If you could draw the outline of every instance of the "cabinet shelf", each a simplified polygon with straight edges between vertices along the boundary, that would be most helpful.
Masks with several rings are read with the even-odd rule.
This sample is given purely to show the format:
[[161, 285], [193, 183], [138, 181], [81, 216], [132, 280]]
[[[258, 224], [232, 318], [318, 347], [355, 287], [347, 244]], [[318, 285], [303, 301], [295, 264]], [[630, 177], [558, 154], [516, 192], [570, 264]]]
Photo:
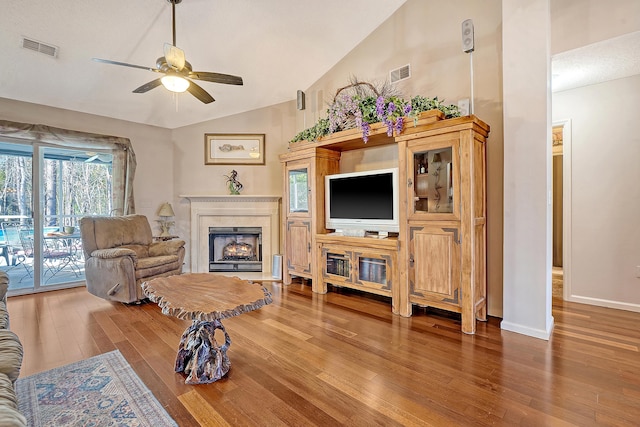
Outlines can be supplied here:
[[384, 285], [387, 285], [387, 263], [384, 259], [360, 257], [358, 261], [358, 280], [363, 281], [372, 282]]
[[321, 290], [326, 291], [329, 284], [340, 287], [345, 287], [394, 298], [392, 284], [397, 282], [397, 275], [398, 271], [396, 267], [398, 251], [398, 238], [381, 239], [361, 237], [344, 236], [331, 234], [318, 234], [316, 238], [319, 255], [319, 262], [318, 269], [323, 272], [318, 279]]
[[342, 254], [328, 253], [326, 255], [326, 270], [327, 274], [335, 275], [348, 278], [350, 275], [350, 260], [348, 256]]

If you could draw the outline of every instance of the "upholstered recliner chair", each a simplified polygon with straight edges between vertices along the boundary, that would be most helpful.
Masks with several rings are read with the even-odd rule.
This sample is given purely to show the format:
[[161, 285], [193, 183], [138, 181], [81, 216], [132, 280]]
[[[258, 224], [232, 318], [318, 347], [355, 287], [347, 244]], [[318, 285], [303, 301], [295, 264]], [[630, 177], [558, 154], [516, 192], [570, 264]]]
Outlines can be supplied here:
[[105, 299], [127, 303], [136, 302], [146, 298], [140, 287], [142, 282], [155, 278], [181, 274], [185, 253], [184, 240], [174, 240], [153, 242], [151, 228], [146, 217], [142, 215], [129, 215], [117, 217], [85, 217], [80, 220], [80, 229], [85, 260], [86, 289], [92, 294]]

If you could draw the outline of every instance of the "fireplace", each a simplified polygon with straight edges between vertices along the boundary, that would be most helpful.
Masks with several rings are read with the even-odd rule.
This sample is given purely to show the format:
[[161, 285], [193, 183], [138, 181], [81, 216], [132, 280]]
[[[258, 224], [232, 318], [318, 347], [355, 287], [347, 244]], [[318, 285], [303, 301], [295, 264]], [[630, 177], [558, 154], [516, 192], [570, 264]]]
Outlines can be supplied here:
[[262, 272], [262, 227], [209, 227], [209, 272], [234, 272], [238, 271], [247, 272]]
[[266, 196], [228, 195], [224, 196], [210, 195], [180, 195], [190, 200], [190, 249], [187, 253], [187, 263], [191, 265], [190, 272], [209, 273], [211, 268], [209, 243], [210, 243], [209, 229], [217, 227], [223, 228], [247, 227], [261, 228], [262, 235], [260, 239], [261, 255], [261, 268], [256, 271], [250, 271], [243, 269], [234, 270], [230, 273], [220, 272], [219, 274], [231, 275], [250, 280], [273, 280], [272, 273], [272, 256], [280, 253], [280, 196]]

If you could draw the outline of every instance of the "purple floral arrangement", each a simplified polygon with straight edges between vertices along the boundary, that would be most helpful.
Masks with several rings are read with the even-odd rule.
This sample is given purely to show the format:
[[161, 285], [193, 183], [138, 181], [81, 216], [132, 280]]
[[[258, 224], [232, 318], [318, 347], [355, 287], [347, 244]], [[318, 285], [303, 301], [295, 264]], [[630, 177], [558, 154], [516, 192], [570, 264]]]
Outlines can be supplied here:
[[[386, 83], [378, 89], [369, 83], [355, 81], [351, 84], [338, 90], [334, 99], [327, 110], [327, 118], [320, 119], [314, 126], [299, 133], [290, 142], [296, 142], [305, 140], [312, 141], [339, 131], [357, 128], [361, 130], [363, 141], [367, 142], [370, 134], [371, 124], [381, 122], [386, 126], [388, 136], [401, 133], [405, 123], [405, 118], [412, 118], [416, 122], [420, 112], [437, 109], [443, 112], [446, 118], [459, 117], [460, 113], [456, 105], [446, 105], [436, 97], [429, 98], [418, 95], [407, 101], [393, 91]], [[353, 89], [348, 92], [342, 92], [346, 89]]]

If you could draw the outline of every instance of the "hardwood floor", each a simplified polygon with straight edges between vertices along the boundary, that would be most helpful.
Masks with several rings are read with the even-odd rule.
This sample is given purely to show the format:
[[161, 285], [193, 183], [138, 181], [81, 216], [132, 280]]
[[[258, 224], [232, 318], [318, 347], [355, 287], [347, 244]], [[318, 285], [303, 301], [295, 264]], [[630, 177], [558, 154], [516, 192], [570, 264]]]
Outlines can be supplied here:
[[25, 345], [21, 377], [119, 348], [128, 362], [180, 426], [303, 425], [393, 426], [434, 425], [579, 425], [638, 425], [640, 418], [640, 314], [554, 300], [555, 331], [549, 342], [501, 330], [498, 318], [479, 325], [475, 336], [460, 333], [460, 319], [416, 308], [413, 318], [402, 318], [391, 314], [389, 303], [347, 291], [313, 294], [309, 285], [295, 284], [285, 287], [278, 283], [266, 284], [274, 296], [274, 304], [223, 322], [233, 341], [228, 353], [232, 366], [226, 378], [208, 385], [185, 386], [183, 375], [172, 372], [179, 338], [189, 322], [163, 316], [155, 304], [127, 305], [106, 302], [79, 288], [9, 298], [11, 326]]

